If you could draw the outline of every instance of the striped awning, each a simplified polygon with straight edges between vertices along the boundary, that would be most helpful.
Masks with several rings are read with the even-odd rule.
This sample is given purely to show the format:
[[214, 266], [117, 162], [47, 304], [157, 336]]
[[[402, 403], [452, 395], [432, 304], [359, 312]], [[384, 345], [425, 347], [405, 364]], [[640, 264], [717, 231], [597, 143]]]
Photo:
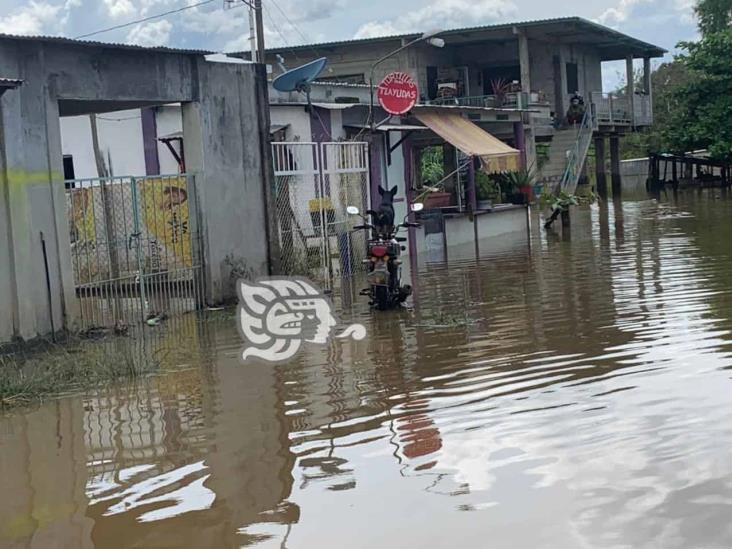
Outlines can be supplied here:
[[519, 171], [521, 163], [521, 152], [498, 139], [458, 113], [421, 110], [414, 112], [414, 116], [438, 135], [468, 156], [479, 157], [482, 162], [482, 169], [488, 173], [493, 173], [509, 171]]

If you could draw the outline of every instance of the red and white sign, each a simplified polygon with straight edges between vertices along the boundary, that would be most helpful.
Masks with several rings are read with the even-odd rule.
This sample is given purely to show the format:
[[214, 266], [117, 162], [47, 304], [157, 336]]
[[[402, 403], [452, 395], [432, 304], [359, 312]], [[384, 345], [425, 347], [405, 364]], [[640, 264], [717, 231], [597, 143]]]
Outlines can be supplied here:
[[401, 115], [411, 110], [417, 102], [418, 98], [418, 87], [410, 75], [403, 72], [392, 72], [385, 77], [378, 86], [378, 100], [383, 109], [388, 113], [394, 115]]

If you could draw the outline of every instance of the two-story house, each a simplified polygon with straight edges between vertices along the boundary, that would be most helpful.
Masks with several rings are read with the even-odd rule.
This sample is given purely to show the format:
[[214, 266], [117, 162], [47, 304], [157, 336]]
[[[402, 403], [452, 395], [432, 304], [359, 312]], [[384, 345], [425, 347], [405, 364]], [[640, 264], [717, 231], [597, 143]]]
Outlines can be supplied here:
[[[446, 30], [438, 34], [445, 46], [437, 49], [427, 41], [416, 44], [372, 68], [376, 61], [420, 36], [411, 34], [267, 49], [267, 63], [277, 68], [283, 60], [291, 68], [323, 56], [328, 58], [328, 68], [319, 80], [369, 85], [371, 77], [376, 84], [388, 73], [396, 70], [410, 73], [419, 84], [421, 104], [456, 105], [501, 109], [516, 108], [523, 110], [523, 145], [515, 143], [514, 134], [495, 136], [513, 140], [516, 147], [523, 149], [527, 165], [538, 168], [543, 182], [574, 188], [582, 170], [590, 144], [594, 138], [598, 159], [597, 182], [600, 193], [605, 189], [605, 142], [609, 139], [614, 187], [619, 187], [619, 141], [625, 133], [652, 123], [651, 59], [665, 55], [664, 49], [579, 17], [564, 18]], [[633, 92], [615, 96], [603, 92], [602, 62], [624, 60], [628, 79], [634, 82]], [[583, 97], [587, 118], [567, 117], [572, 97], [577, 93]], [[642, 82], [635, 84], [636, 60], [642, 65]], [[537, 143], [542, 152], [537, 159]]]

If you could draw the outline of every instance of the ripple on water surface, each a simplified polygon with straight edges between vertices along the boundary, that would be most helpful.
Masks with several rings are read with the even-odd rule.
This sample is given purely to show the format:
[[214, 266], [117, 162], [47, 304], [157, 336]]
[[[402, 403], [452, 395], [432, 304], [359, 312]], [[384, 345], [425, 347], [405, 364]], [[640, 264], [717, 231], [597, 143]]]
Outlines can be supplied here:
[[421, 265], [414, 308], [373, 315], [360, 303], [341, 316], [367, 325], [367, 340], [308, 348], [291, 364], [242, 366], [238, 360], [240, 342], [233, 319], [187, 319], [161, 329], [149, 344], [170, 351], [164, 374], [131, 387], [118, 387], [56, 401], [0, 419], [0, 547], [47, 547], [52, 541], [78, 547], [417, 547], [729, 547], [732, 543], [732, 458], [726, 449], [732, 442], [732, 410], [729, 395], [732, 360], [732, 241], [724, 236], [732, 229], [732, 202], [712, 193], [681, 195], [677, 202], [638, 201], [597, 206], [574, 213], [571, 233], [540, 233], [491, 255], [489, 244], [481, 257]]

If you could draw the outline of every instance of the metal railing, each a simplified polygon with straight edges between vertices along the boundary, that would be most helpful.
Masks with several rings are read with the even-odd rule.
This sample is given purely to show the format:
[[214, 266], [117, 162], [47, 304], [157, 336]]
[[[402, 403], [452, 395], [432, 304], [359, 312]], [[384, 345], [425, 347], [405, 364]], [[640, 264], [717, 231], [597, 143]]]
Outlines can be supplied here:
[[443, 98], [426, 101], [425, 104], [430, 105], [452, 105], [468, 107], [501, 108], [524, 108], [530, 105], [543, 105], [547, 103], [543, 101], [531, 101], [531, 95], [514, 92], [505, 95], [502, 99], [494, 95], [487, 95], [456, 97]]
[[201, 244], [196, 204], [195, 179], [192, 175], [179, 174], [144, 177], [115, 177], [68, 180], [66, 194], [73, 272], [77, 295], [80, 303], [82, 328], [115, 327], [143, 322], [151, 316], [170, 316], [197, 309], [202, 303]]
[[280, 274], [304, 276], [313, 280], [326, 289], [333, 290], [342, 276], [350, 274], [361, 267], [360, 261], [366, 250], [366, 232], [352, 232], [352, 227], [358, 223], [358, 218], [347, 214], [346, 208], [350, 205], [358, 207], [363, 213], [369, 206], [369, 144], [362, 142], [337, 142], [323, 143], [301, 142], [277, 142], [272, 144], [276, 202], [274, 214], [277, 226], [276, 237], [281, 257]]
[[595, 116], [593, 112], [595, 106], [591, 105], [586, 111], [582, 121], [578, 127], [577, 138], [573, 147], [568, 152], [567, 161], [567, 165], [557, 190], [570, 194], [575, 192], [589, 148], [596, 125]]

